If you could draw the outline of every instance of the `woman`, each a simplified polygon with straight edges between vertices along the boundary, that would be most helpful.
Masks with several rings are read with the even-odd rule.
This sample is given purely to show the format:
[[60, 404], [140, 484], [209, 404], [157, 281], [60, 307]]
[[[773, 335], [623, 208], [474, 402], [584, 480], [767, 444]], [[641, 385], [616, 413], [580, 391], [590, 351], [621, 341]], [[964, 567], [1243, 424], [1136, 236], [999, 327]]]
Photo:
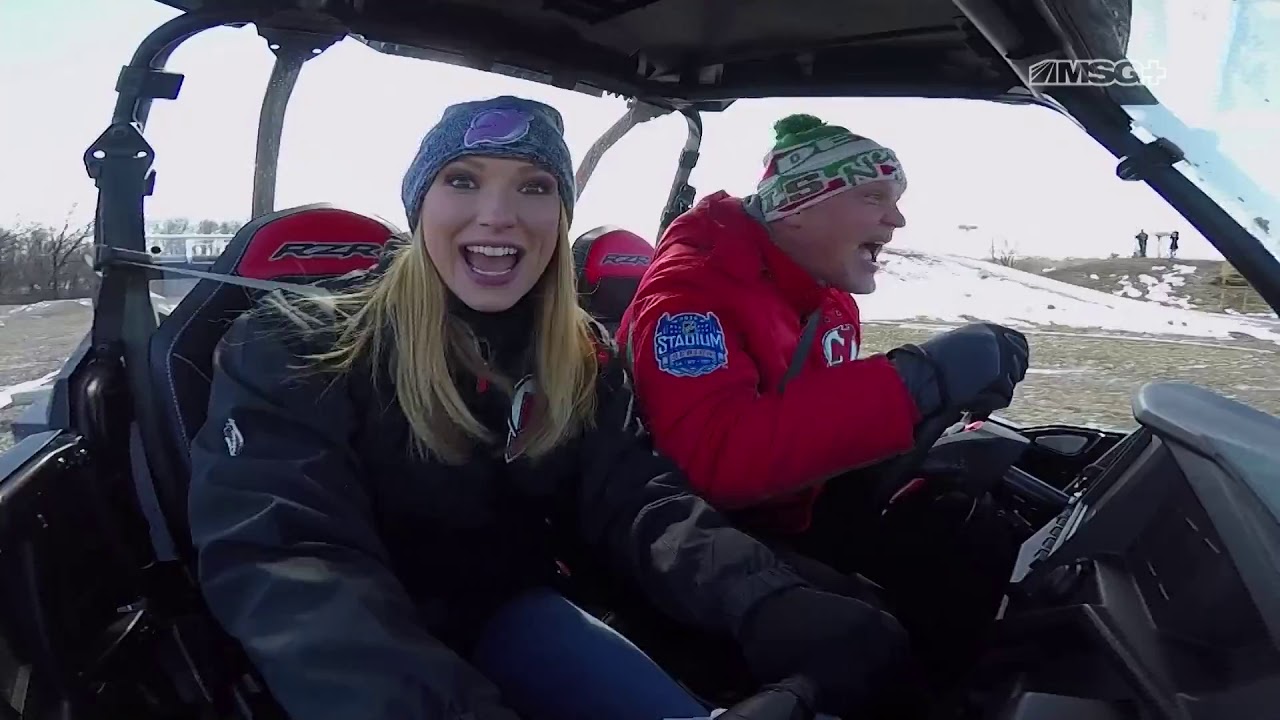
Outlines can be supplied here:
[[893, 619], [859, 602], [815, 591], [762, 545], [730, 527], [720, 515], [687, 491], [682, 476], [652, 449], [632, 410], [629, 381], [604, 333], [577, 307], [567, 232], [574, 204], [573, 174], [559, 113], [539, 102], [503, 97], [451, 106], [425, 138], [404, 179], [402, 194], [413, 237], [380, 270], [335, 284], [331, 298], [297, 300], [278, 295], [235, 323], [220, 347], [207, 422], [192, 445], [193, 477], [189, 508], [202, 589], [216, 618], [244, 645], [281, 705], [295, 718], [507, 718], [660, 720], [705, 715], [705, 709], [634, 647], [555, 593], [558, 562], [612, 573], [678, 622], [736, 639], [761, 683], [807, 673], [830, 709], [852, 708], [900, 657], [866, 657], [867, 636], [902, 638]]

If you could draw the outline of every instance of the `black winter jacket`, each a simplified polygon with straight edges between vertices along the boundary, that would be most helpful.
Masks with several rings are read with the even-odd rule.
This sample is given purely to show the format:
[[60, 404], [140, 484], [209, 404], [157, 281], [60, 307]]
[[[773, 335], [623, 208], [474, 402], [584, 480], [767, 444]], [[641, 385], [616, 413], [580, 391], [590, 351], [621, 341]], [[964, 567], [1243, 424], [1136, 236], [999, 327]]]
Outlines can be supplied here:
[[[364, 371], [343, 376], [298, 374], [301, 353], [323, 349], [324, 342], [291, 338], [280, 316], [256, 312], [234, 322], [217, 352], [208, 417], [191, 448], [193, 469], [189, 508], [201, 587], [214, 615], [244, 647], [289, 715], [305, 720], [346, 719], [509, 718], [494, 687], [462, 658], [488, 615], [522, 589], [553, 583], [558, 558], [589, 557], [678, 621], [734, 637], [760, 599], [804, 583], [762, 544], [730, 526], [725, 518], [689, 491], [673, 463], [655, 454], [634, 409], [629, 380], [605, 333], [597, 427], [535, 464], [519, 457], [508, 463], [503, 447], [479, 448], [463, 467], [419, 460], [410, 450], [410, 431], [389, 383], [374, 385]], [[505, 439], [511, 402], [504, 393], [475, 384], [467, 399], [474, 411]], [[526, 340], [507, 323], [480, 345], [505, 369], [518, 367]]]

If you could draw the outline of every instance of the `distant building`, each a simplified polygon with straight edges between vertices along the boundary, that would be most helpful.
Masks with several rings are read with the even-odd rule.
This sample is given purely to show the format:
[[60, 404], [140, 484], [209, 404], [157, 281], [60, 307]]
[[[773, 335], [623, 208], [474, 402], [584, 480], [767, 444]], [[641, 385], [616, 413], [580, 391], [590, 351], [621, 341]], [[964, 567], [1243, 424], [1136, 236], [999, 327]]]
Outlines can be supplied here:
[[204, 264], [213, 262], [227, 247], [233, 236], [224, 234], [152, 234], [145, 236], [148, 249], [155, 258], [161, 263]]
[[[228, 246], [233, 236], [222, 234], [150, 234], [145, 237], [148, 250], [159, 265], [177, 268], [199, 269], [206, 271]], [[193, 278], [167, 273], [164, 278], [152, 282], [152, 291], [165, 297], [178, 298], [187, 293], [197, 281]]]

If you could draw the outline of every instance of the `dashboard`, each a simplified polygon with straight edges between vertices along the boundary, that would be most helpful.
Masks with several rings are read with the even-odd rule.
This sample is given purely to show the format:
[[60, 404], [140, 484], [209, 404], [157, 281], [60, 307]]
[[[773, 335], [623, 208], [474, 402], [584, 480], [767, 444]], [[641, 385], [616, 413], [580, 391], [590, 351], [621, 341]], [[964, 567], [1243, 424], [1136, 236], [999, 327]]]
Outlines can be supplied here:
[[[1178, 719], [1269, 720], [1280, 718], [1280, 419], [1191, 384], [1162, 382], [1145, 385], [1133, 398], [1133, 410], [1140, 427], [1106, 452], [1088, 474], [1066, 488], [1069, 500], [1060, 513], [1023, 544], [1012, 579], [1014, 591], [1000, 621], [1020, 639], [1094, 667], [1119, 669], [1124, 682], [1116, 688], [1114, 676], [1081, 674], [1074, 688], [1040, 692], [1039, 696], [1099, 704], [1073, 706], [1072, 718], [1143, 717]], [[1119, 714], [1118, 697], [1145, 709], [1141, 715]], [[1030, 678], [1017, 697], [1024, 699], [1036, 683]], [[1047, 717], [1012, 710], [1009, 718]]]

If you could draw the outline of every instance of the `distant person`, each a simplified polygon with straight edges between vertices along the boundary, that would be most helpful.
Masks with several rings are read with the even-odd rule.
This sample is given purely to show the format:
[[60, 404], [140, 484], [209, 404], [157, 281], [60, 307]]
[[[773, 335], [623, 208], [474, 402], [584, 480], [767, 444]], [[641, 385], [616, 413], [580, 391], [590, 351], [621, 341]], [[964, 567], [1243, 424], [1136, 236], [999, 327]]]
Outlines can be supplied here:
[[1137, 241], [1138, 248], [1136, 257], [1147, 258], [1147, 247], [1148, 235], [1145, 231], [1145, 229], [1140, 229], [1139, 233], [1135, 236]]
[[1179, 244], [1179, 231], [1174, 231], [1170, 233], [1169, 256], [1170, 259], [1174, 259], [1178, 250]]
[[964, 410], [993, 411], [1007, 406], [1026, 371], [1029, 351], [1023, 335], [997, 325], [976, 323], [880, 354], [863, 353], [859, 309], [851, 293], [873, 293], [884, 247], [906, 220], [897, 205], [907, 186], [902, 166], [892, 149], [809, 115], [792, 115], [775, 124], [777, 137], [755, 195], [739, 199], [721, 191], [710, 195], [668, 227], [617, 336], [633, 358], [637, 396], [658, 447], [683, 467], [694, 487], [716, 506], [733, 511], [745, 526], [840, 572], [865, 574], [888, 590], [889, 606], [921, 645], [921, 656], [965, 657], [977, 635], [996, 614], [1017, 550], [991, 505], [928, 490], [903, 494], [893, 513], [881, 514], [869, 485], [841, 475], [910, 451], [919, 424]]

